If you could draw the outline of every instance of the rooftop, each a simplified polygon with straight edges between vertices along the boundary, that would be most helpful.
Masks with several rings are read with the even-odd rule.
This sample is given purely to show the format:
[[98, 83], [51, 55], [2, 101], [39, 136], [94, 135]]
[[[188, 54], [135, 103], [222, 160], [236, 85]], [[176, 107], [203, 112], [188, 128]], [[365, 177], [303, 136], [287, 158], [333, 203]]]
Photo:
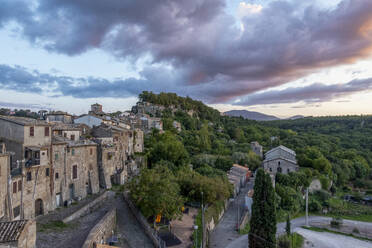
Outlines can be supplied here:
[[296, 153], [292, 150], [282, 145], [279, 146], [268, 151], [266, 154], [268, 154], [272, 152], [281, 149], [279, 150], [283, 150], [295, 156], [296, 156]]
[[5, 222], [0, 222], [0, 243], [4, 243], [17, 241], [24, 228], [27, 223], [27, 220], [17, 220], [19, 221]]
[[46, 121], [23, 117], [7, 116], [0, 116], [0, 119], [11, 122], [13, 122], [13, 123], [25, 126], [50, 126]]

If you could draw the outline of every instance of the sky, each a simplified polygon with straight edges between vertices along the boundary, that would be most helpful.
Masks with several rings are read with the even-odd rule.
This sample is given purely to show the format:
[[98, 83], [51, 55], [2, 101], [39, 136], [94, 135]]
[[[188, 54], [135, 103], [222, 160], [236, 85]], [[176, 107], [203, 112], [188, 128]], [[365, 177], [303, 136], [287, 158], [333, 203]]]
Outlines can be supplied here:
[[0, 107], [62, 110], [77, 114], [87, 113], [91, 103], [103, 103], [105, 112], [129, 110], [136, 102], [138, 94], [145, 90], [156, 92], [172, 92], [200, 100], [221, 111], [243, 109], [286, 117], [300, 114], [308, 116], [359, 114], [372, 114], [372, 7], [372, 1], [367, 0], [201, 0], [38, 0], [0, 0]]

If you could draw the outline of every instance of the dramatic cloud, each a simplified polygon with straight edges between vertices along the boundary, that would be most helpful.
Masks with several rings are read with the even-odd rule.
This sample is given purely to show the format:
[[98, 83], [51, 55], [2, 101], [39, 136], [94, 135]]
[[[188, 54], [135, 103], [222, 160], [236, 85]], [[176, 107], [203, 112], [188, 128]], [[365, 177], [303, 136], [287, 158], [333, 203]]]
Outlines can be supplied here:
[[[274, 1], [262, 7], [246, 4], [242, 11], [243, 30], [238, 28], [233, 17], [226, 13], [224, 0], [187, 0], [182, 1], [146, 0], [112, 0], [108, 1], [96, 0], [16, 0], [6, 1], [2, 0], [0, 7], [0, 27], [11, 21], [18, 23], [23, 36], [31, 42], [50, 51], [70, 55], [77, 55], [93, 48], [103, 49], [123, 60], [136, 60], [145, 57], [151, 58], [151, 65], [143, 71], [154, 71], [149, 75], [142, 75], [143, 79], [128, 79], [111, 82], [101, 79], [81, 79], [83, 86], [70, 86], [70, 79], [58, 90], [63, 94], [79, 97], [85, 97], [101, 90], [111, 89], [107, 94], [121, 96], [141, 90], [153, 89], [180, 92], [214, 103], [228, 101], [261, 90], [280, 85], [305, 76], [322, 68], [348, 63], [370, 55], [372, 46], [372, 1], [364, 0], [343, 0], [337, 7], [330, 9], [322, 9], [312, 5], [310, 1]], [[36, 89], [43, 92], [44, 88], [37, 84], [30, 85]], [[18, 84], [20, 90], [28, 90], [26, 85]], [[45, 75], [38, 75], [40, 80], [48, 80]], [[59, 86], [63, 85], [63, 78], [58, 78]], [[51, 83], [46, 81], [47, 88], [52, 87]], [[161, 77], [155, 74], [154, 70], [163, 75]]]
[[342, 97], [349, 96], [358, 92], [371, 91], [372, 89], [372, 78], [366, 78], [368, 79], [353, 80], [345, 84], [340, 84], [328, 85], [317, 83], [307, 86], [303, 87], [289, 88], [282, 90], [273, 90], [266, 92], [253, 94], [238, 102], [234, 105], [241, 105], [245, 106], [256, 105], [270, 104], [293, 103], [299, 102], [303, 101], [307, 103], [314, 103], [325, 102], [333, 100]]

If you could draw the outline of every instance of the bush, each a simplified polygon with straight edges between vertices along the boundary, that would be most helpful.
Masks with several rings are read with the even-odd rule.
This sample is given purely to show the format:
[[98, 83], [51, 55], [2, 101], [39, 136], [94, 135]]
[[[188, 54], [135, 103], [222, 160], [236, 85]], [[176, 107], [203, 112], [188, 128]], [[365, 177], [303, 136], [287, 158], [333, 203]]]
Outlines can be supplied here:
[[340, 227], [342, 224], [342, 219], [340, 218], [333, 218], [330, 223], [331, 227], [336, 228], [340, 228]]
[[310, 199], [309, 207], [309, 211], [312, 212], [318, 212], [320, 211], [322, 207], [320, 203], [318, 203], [320, 202], [314, 199]]
[[291, 245], [289, 244], [291, 244], [290, 241], [287, 236], [283, 235], [284, 236], [279, 237], [278, 243], [278, 247], [281, 248], [290, 248]]

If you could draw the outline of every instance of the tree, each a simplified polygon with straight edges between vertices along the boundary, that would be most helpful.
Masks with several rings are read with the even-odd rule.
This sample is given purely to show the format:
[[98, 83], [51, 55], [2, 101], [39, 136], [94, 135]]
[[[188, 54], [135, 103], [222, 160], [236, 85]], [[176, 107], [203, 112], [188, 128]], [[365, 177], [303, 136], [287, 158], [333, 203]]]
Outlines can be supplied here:
[[138, 206], [145, 217], [151, 217], [160, 214], [170, 220], [180, 216], [183, 203], [183, 199], [180, 195], [180, 189], [175, 177], [171, 171], [169, 170], [167, 166], [159, 166], [159, 165], [150, 170], [146, 168], [142, 170], [138, 177], [134, 178], [129, 184], [130, 194], [135, 204]]
[[289, 215], [288, 213], [287, 217], [286, 226], [285, 231], [286, 229], [286, 233], [288, 237], [291, 235], [291, 225]]
[[170, 132], [166, 132], [163, 134], [159, 134], [154, 137], [152, 144], [152, 149], [150, 149], [149, 160], [150, 164], [154, 164], [162, 160], [168, 161], [172, 163], [177, 166], [188, 164], [189, 160], [188, 154], [182, 142], [178, 140], [176, 136]]
[[252, 216], [250, 221], [249, 244], [249, 248], [274, 248], [276, 243], [276, 221], [275, 198], [275, 194], [270, 176], [264, 172], [261, 167], [257, 172], [254, 189], [253, 201], [252, 210]]

